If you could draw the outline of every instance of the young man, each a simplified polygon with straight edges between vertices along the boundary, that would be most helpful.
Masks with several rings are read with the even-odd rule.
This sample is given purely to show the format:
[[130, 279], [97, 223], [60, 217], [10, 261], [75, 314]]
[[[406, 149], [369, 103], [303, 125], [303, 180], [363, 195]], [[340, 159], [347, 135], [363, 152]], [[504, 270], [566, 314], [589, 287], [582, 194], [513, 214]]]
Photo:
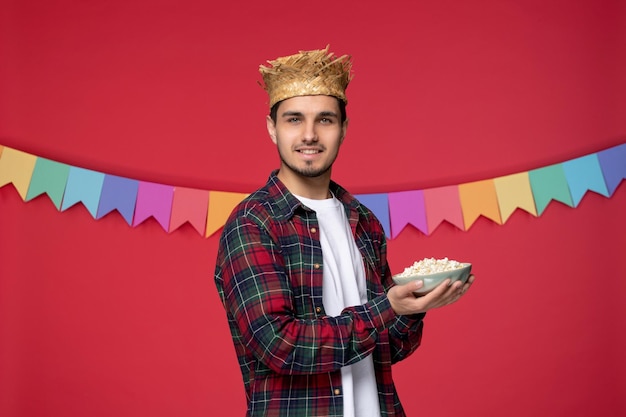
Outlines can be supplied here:
[[327, 48], [279, 58], [260, 68], [270, 100], [270, 114], [267, 118], [268, 134], [277, 147], [281, 162], [279, 170], [272, 172], [265, 186], [250, 195], [231, 214], [221, 236], [216, 265], [215, 282], [226, 312], [244, 382], [249, 416], [405, 416], [390, 373], [392, 364], [409, 356], [420, 344], [425, 312], [455, 302], [472, 285], [473, 275], [466, 285], [444, 283], [426, 295], [418, 298], [412, 293], [422, 285], [415, 282], [400, 286], [393, 285], [386, 255], [387, 247], [383, 228], [372, 212], [331, 179], [331, 170], [347, 131], [345, 90], [351, 78], [350, 56], [334, 57]]

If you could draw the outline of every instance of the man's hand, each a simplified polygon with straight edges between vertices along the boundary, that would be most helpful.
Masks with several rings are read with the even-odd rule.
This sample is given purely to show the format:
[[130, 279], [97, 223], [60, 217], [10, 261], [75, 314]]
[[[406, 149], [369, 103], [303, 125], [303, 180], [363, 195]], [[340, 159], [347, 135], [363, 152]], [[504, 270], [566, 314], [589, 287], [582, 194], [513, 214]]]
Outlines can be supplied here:
[[422, 280], [415, 281], [402, 285], [397, 285], [391, 288], [387, 294], [391, 304], [392, 308], [397, 315], [406, 315], [419, 313], [423, 313], [431, 309], [441, 307], [458, 301], [461, 297], [471, 286], [474, 280], [474, 275], [470, 275], [465, 285], [459, 281], [455, 281], [450, 286], [450, 279], [446, 280], [430, 292], [422, 296], [417, 296], [413, 293], [423, 286]]

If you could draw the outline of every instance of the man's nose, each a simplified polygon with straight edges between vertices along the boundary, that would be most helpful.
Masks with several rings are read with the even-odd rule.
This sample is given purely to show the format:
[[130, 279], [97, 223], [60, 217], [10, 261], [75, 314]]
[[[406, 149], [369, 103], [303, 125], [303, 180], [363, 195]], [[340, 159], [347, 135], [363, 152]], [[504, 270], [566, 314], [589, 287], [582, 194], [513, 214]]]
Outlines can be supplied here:
[[313, 141], [317, 141], [318, 138], [317, 135], [315, 122], [306, 122], [304, 125], [303, 140], [308, 142]]

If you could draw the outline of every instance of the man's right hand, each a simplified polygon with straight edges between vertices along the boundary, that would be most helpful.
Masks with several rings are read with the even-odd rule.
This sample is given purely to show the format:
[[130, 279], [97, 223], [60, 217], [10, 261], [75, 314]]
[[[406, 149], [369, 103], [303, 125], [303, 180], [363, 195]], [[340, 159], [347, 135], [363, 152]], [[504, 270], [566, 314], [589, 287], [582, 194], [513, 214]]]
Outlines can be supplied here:
[[434, 308], [438, 308], [458, 301], [461, 297], [471, 286], [475, 278], [474, 275], [470, 276], [465, 284], [459, 281], [455, 281], [450, 286], [450, 279], [446, 280], [430, 292], [422, 296], [417, 296], [413, 293], [418, 290], [423, 286], [423, 282], [419, 280], [402, 285], [396, 285], [389, 290], [387, 295], [390, 301], [392, 308], [397, 315], [407, 315], [426, 312]]

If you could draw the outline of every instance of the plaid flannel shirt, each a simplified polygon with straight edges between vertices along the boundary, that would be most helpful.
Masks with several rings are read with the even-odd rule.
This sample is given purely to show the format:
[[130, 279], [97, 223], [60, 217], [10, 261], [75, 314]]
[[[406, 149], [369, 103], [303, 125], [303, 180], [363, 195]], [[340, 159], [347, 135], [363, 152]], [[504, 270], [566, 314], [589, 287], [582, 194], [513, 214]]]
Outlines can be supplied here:
[[266, 185], [249, 196], [236, 207], [224, 227], [220, 240], [215, 273], [215, 282], [226, 313], [244, 383], [248, 409], [247, 416], [343, 416], [341, 367], [352, 364], [372, 353], [382, 416], [405, 416], [392, 379], [391, 365], [411, 354], [420, 345], [424, 315], [396, 316], [385, 293], [393, 284], [386, 256], [386, 242], [383, 229], [373, 213], [337, 184], [331, 181], [331, 191], [344, 205], [355, 240], [362, 255], [366, 274], [368, 302], [360, 306], [348, 307], [337, 317], [326, 316], [322, 300], [323, 260], [316, 213], [300, 203], [278, 179], [275, 171], [270, 176]]

